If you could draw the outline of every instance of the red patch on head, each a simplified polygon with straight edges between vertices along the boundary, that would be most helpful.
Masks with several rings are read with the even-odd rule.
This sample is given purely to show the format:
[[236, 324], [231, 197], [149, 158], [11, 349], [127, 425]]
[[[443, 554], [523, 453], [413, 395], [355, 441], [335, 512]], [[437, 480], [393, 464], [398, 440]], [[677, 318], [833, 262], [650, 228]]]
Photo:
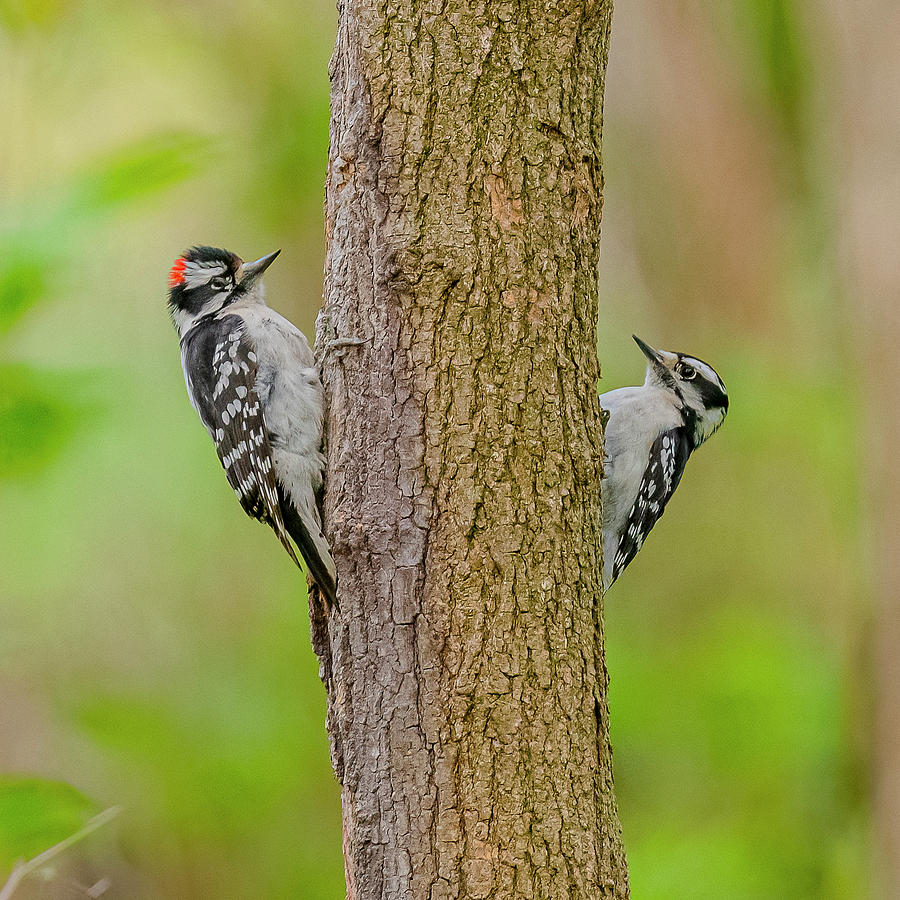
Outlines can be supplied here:
[[174, 288], [183, 283], [184, 279], [184, 270], [186, 266], [186, 259], [181, 256], [173, 265], [169, 273], [168, 282], [170, 288]]

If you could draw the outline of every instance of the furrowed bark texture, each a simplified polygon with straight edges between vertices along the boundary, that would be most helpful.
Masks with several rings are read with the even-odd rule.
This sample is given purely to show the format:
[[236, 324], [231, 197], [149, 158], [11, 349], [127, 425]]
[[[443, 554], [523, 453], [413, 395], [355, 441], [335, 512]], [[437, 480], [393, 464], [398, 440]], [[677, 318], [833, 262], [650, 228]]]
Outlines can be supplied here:
[[[466, 0], [342, 0], [332, 74], [331, 150], [326, 202], [328, 249], [325, 309], [318, 328], [329, 407], [326, 525], [338, 566], [340, 610], [312, 620], [328, 691], [334, 767], [341, 782], [349, 898], [620, 898], [628, 896], [626, 867], [614, 799], [602, 637], [600, 535], [601, 421], [597, 399], [596, 288], [602, 194], [600, 139], [611, 4], [578, 0], [472, 3]], [[326, 343], [333, 338], [364, 338], [361, 347], [328, 351]]]

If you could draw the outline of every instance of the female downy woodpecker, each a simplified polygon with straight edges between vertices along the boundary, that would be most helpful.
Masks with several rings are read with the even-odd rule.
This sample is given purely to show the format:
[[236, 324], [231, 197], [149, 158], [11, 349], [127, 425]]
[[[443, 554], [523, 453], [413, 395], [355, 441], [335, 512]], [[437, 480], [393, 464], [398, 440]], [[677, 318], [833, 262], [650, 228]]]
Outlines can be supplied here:
[[291, 323], [266, 305], [261, 277], [280, 250], [249, 264], [227, 250], [202, 246], [189, 249], [174, 263], [169, 274], [169, 309], [180, 340], [182, 364], [190, 400], [211, 437], [230, 484], [247, 514], [270, 525], [295, 563], [299, 563], [290, 539], [297, 545], [313, 579], [330, 605], [335, 603], [335, 565], [321, 527], [317, 499], [323, 481], [324, 457], [322, 450], [323, 390], [312, 350], [305, 336]]
[[724, 384], [712, 367], [697, 358], [679, 353], [657, 350], [632, 336], [649, 361], [643, 386], [622, 388], [600, 395], [600, 406], [610, 414], [605, 430], [605, 470], [601, 486], [603, 513], [603, 582], [607, 589], [634, 558], [677, 487], [690, 454], [713, 434], [723, 422], [728, 409], [728, 397]]

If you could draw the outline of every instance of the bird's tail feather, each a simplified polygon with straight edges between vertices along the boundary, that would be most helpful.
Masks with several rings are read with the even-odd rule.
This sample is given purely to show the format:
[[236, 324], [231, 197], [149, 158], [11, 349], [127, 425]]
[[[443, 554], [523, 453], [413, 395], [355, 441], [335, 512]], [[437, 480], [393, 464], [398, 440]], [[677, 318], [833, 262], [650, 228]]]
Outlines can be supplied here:
[[284, 491], [278, 491], [281, 495], [281, 509], [286, 529], [296, 544], [307, 565], [310, 575], [331, 608], [336, 605], [336, 569], [328, 544], [323, 534], [313, 507], [304, 517]]

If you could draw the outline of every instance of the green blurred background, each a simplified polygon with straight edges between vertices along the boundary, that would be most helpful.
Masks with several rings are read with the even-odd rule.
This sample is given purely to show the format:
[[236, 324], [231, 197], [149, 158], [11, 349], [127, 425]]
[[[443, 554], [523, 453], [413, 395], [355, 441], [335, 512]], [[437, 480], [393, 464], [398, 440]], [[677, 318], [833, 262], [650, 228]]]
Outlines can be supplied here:
[[[248, 258], [285, 249], [267, 279], [278, 308], [312, 336], [323, 265], [322, 193], [327, 154], [328, 66], [336, 21], [332, 0], [204, 3], [96, 0], [0, 0], [0, 602], [0, 884], [18, 855], [35, 855], [111, 804], [125, 807], [116, 822], [82, 844], [43, 896], [84, 896], [75, 885], [112, 877], [112, 897], [343, 898], [338, 791], [329, 764], [323, 691], [310, 645], [302, 584], [276, 540], [242, 515], [186, 397], [174, 334], [164, 308], [165, 272], [181, 250], [194, 242], [225, 246]], [[731, 413], [721, 432], [693, 460], [666, 517], [609, 598], [606, 614], [617, 788], [635, 898], [863, 898], [874, 895], [871, 738], [875, 687], [868, 662], [873, 603], [865, 568], [859, 365], [850, 326], [854, 315], [839, 267], [840, 129], [842, 38], [838, 0], [646, 0], [620, 4], [615, 13], [605, 119], [605, 191], [600, 344], [605, 389], [641, 381], [644, 364], [629, 335], [710, 360], [731, 389]]]

